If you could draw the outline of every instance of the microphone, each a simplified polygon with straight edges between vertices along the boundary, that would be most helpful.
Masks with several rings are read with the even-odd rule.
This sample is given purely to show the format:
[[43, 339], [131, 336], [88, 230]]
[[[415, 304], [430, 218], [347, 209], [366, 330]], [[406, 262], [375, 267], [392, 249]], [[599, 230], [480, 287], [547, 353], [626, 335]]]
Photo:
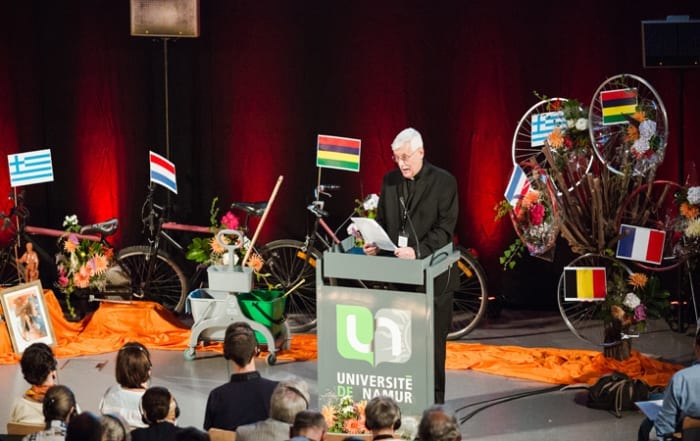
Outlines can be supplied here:
[[421, 259], [420, 246], [419, 240], [415, 229], [412, 222], [411, 217], [407, 208], [405, 204], [403, 196], [399, 196], [399, 200], [404, 211], [404, 218], [408, 220], [408, 223], [414, 238], [416, 242], [416, 255], [417, 259]]

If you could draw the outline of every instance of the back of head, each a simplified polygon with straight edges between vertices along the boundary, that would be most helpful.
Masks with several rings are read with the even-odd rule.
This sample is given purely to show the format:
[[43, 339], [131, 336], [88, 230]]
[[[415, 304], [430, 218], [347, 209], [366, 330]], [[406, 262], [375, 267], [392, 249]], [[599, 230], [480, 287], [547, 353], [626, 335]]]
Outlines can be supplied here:
[[296, 414], [291, 428], [290, 429], [290, 437], [303, 436], [309, 438], [308, 433], [310, 431], [319, 431], [322, 433], [327, 430], [326, 422], [323, 416], [320, 412], [309, 410], [302, 410]]
[[385, 429], [397, 430], [400, 426], [401, 422], [401, 414], [399, 406], [391, 397], [385, 396], [377, 396], [368, 402], [365, 408], [365, 425], [369, 430], [374, 431]]
[[293, 423], [297, 413], [308, 409], [310, 396], [309, 398], [308, 386], [306, 382], [302, 380], [288, 380], [279, 382], [274, 390], [270, 402], [270, 418], [292, 424]]
[[454, 415], [447, 412], [443, 406], [437, 405], [430, 407], [424, 411], [419, 425], [418, 436], [421, 441], [457, 441], [461, 440], [461, 435], [457, 421]]
[[117, 414], [105, 414], [100, 417], [100, 423], [102, 427], [102, 441], [130, 441], [130, 434], [128, 424], [122, 417]]
[[408, 142], [410, 146], [410, 151], [414, 151], [419, 149], [423, 147], [423, 142], [421, 134], [417, 130], [413, 128], [406, 128], [399, 133], [395, 138], [391, 145], [392, 150], [396, 150], [402, 147]]
[[152, 366], [149, 351], [145, 346], [138, 342], [128, 342], [118, 351], [115, 371], [117, 383], [126, 388], [139, 388], [150, 379]]
[[55, 371], [57, 367], [57, 362], [53, 353], [50, 347], [44, 343], [33, 343], [26, 348], [22, 355], [20, 363], [22, 372], [25, 379], [28, 383], [37, 386], [42, 385], [46, 380], [52, 371]]
[[167, 388], [163, 387], [152, 387], [147, 389], [141, 398], [141, 408], [142, 418], [145, 423], [151, 425], [163, 420], [168, 419], [174, 421], [179, 415], [179, 410], [176, 402], [174, 398]]
[[102, 427], [100, 421], [97, 416], [90, 412], [84, 412], [72, 418], [71, 419], [67, 427], [65, 439], [67, 441], [102, 441]]
[[234, 322], [226, 328], [223, 345], [224, 357], [228, 360], [232, 360], [238, 367], [243, 367], [249, 364], [252, 359], [259, 351], [257, 341], [253, 329], [246, 322]]
[[48, 389], [44, 397], [42, 407], [45, 420], [47, 424], [51, 421], [56, 420], [67, 422], [72, 413], [75, 409], [76, 405], [75, 397], [71, 389], [63, 385], [55, 385]]

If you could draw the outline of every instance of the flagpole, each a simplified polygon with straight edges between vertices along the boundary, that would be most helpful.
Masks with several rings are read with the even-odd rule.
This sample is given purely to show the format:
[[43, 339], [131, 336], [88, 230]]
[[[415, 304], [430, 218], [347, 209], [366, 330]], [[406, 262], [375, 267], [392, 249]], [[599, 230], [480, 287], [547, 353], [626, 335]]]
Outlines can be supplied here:
[[17, 273], [18, 281], [22, 282], [20, 266], [18, 263], [19, 259], [18, 252], [18, 248], [20, 244], [20, 223], [19, 216], [17, 213], [17, 203], [18, 199], [17, 194], [17, 187], [13, 187], [13, 194], [14, 204], [15, 218], [16, 236], [16, 240], [14, 245], [14, 249], [15, 265]]
[[318, 167], [317, 181], [317, 185], [315, 193], [316, 199], [317, 202], [320, 198], [321, 183], [322, 167]]

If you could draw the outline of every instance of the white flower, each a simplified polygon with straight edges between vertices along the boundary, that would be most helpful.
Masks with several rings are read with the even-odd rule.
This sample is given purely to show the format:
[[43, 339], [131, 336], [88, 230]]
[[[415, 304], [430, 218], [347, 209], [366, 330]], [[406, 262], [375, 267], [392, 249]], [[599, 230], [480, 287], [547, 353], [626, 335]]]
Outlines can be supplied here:
[[641, 304], [639, 297], [635, 295], [636, 294], [630, 292], [626, 294], [625, 299], [624, 297], [623, 305], [630, 309], [634, 309]]
[[575, 127], [577, 130], [582, 131], [586, 130], [588, 127], [588, 122], [586, 118], [578, 118], [580, 119], [576, 120]]
[[66, 215], [62, 224], [64, 228], [68, 227], [77, 226], [78, 224], [78, 220], [77, 215], [73, 214], [74, 215]]
[[378, 207], [379, 197], [377, 194], [372, 193], [365, 198], [362, 205], [365, 210], [373, 210], [377, 208]]
[[688, 202], [693, 205], [697, 205], [700, 204], [700, 186], [696, 186], [688, 188], [687, 195]]
[[639, 130], [640, 138], [644, 138], [648, 140], [656, 133], [656, 122], [651, 120], [646, 120], [641, 122], [639, 126]]
[[574, 127], [576, 122], [574, 119], [569, 119], [566, 121], [566, 125], [569, 129]]
[[689, 220], [684, 232], [686, 236], [692, 238], [696, 238], [700, 237], [700, 218], [693, 218], [695, 219]]

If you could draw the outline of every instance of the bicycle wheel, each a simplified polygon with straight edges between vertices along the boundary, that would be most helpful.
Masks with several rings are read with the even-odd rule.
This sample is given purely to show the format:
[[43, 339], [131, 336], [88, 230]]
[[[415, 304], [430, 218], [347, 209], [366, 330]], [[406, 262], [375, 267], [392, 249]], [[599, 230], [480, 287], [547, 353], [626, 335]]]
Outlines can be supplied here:
[[132, 246], [121, 250], [118, 255], [118, 263], [130, 280], [130, 288], [133, 297], [143, 300], [155, 301], [172, 311], [179, 313], [183, 312], [188, 290], [187, 279], [178, 265], [174, 263], [170, 257], [162, 251], [158, 251], [150, 279], [147, 275], [151, 250], [148, 246]]
[[18, 266], [14, 256], [12, 246], [11, 246], [0, 252], [0, 287], [4, 288], [7, 287], [15, 286], [22, 282], [20, 278], [20, 274], [18, 271]]
[[[604, 301], [567, 300], [565, 292], [565, 270], [559, 278], [557, 290], [558, 306], [563, 319], [568, 328], [580, 339], [603, 347], [604, 337], [603, 314], [605, 305]], [[606, 271], [606, 279], [609, 285], [614, 280], [624, 280], [632, 272], [625, 264], [613, 257], [589, 253], [576, 257], [566, 266], [571, 267], [604, 267]]]
[[488, 305], [487, 278], [483, 268], [469, 250], [459, 247], [460, 258], [457, 264], [459, 271], [459, 287], [454, 293], [452, 321], [447, 338], [449, 340], [456, 340], [466, 335], [474, 329], [486, 312]]
[[624, 202], [617, 218], [617, 227], [619, 232], [621, 224], [625, 224], [661, 230], [666, 232], [663, 248], [663, 256], [660, 264], [648, 263], [633, 261], [636, 266], [652, 271], [666, 271], [677, 267], [681, 261], [681, 246], [682, 234], [679, 234], [680, 222], [679, 215], [680, 209], [675, 200], [675, 193], [682, 188], [679, 184], [671, 181], [658, 180], [638, 187], [631, 192]]
[[316, 314], [316, 260], [322, 257], [317, 250], [309, 250], [307, 259], [307, 248], [305, 243], [294, 240], [276, 240], [267, 244], [259, 250], [264, 263], [261, 273], [269, 273], [268, 282], [280, 285], [282, 290], [286, 292], [303, 280], [302, 284], [289, 294], [286, 301], [286, 319], [291, 332], [297, 333], [307, 331], [315, 327], [317, 319]]
[[594, 151], [599, 160], [612, 172], [618, 174], [632, 173], [637, 176], [644, 176], [655, 171], [663, 160], [668, 139], [668, 122], [666, 109], [659, 95], [651, 85], [639, 76], [627, 74], [622, 74], [609, 78], [600, 85], [593, 96], [589, 109], [589, 131]]

